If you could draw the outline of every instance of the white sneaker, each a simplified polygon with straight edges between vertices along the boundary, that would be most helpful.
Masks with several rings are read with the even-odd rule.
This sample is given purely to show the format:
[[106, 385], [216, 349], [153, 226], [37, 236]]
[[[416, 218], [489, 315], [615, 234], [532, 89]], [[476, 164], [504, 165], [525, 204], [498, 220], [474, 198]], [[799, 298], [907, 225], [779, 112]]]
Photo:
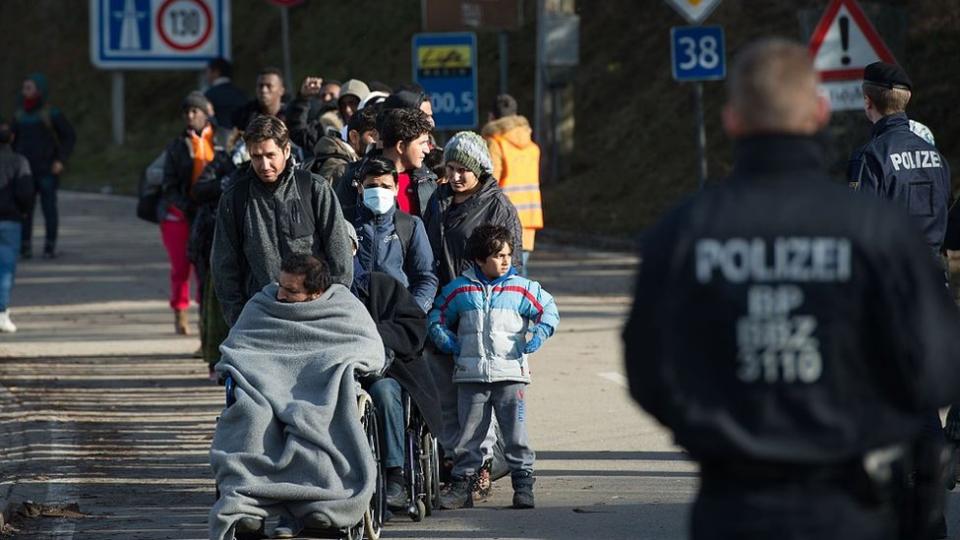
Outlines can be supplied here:
[[13, 333], [17, 331], [17, 328], [10, 318], [9, 310], [0, 311], [0, 333]]

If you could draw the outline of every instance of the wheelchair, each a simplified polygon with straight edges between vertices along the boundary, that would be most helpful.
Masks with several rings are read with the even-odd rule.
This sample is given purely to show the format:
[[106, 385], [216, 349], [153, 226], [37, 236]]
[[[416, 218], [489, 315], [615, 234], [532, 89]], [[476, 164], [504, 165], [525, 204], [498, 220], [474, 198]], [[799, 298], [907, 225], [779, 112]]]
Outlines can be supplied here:
[[[358, 418], [363, 426], [373, 456], [376, 463], [377, 473], [375, 488], [368, 507], [359, 523], [351, 527], [335, 529], [303, 529], [296, 538], [336, 539], [347, 540], [380, 540], [386, 509], [386, 492], [380, 440], [380, 431], [373, 401], [369, 394], [358, 385]], [[265, 534], [265, 522], [261, 522], [259, 531], [235, 534], [235, 540], [261, 540], [269, 537]], [[225, 380], [226, 406], [229, 407], [235, 403], [235, 382], [228, 375]], [[215, 493], [218, 500], [221, 495], [218, 486]]]
[[406, 428], [404, 438], [405, 453], [404, 466], [404, 478], [406, 482], [406, 491], [408, 498], [406, 510], [407, 514], [413, 521], [418, 522], [432, 514], [434, 508], [439, 508], [440, 474], [439, 451], [437, 440], [430, 432], [426, 422], [407, 392], [403, 391], [402, 395]]

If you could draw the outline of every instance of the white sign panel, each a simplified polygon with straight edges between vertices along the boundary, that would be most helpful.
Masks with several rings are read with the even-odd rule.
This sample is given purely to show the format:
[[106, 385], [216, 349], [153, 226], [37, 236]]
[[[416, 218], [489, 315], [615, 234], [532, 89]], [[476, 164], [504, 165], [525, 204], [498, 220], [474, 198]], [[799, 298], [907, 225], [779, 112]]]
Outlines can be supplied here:
[[230, 0], [90, 0], [90, 51], [92, 64], [102, 69], [180, 69], [203, 68], [212, 59], [218, 57], [230, 58]]
[[719, 4], [721, 0], [666, 0], [666, 2], [682, 15], [690, 24], [698, 25], [706, 19]]
[[823, 94], [828, 97], [832, 111], [841, 111], [864, 110], [864, 101], [862, 89], [862, 80], [854, 81], [841, 81], [825, 82], [820, 85], [820, 89]]
[[895, 63], [895, 59], [876, 30], [855, 0], [832, 0], [812, 35], [810, 43], [810, 52], [814, 59], [814, 65], [824, 81], [861, 80], [865, 66], [878, 61]]

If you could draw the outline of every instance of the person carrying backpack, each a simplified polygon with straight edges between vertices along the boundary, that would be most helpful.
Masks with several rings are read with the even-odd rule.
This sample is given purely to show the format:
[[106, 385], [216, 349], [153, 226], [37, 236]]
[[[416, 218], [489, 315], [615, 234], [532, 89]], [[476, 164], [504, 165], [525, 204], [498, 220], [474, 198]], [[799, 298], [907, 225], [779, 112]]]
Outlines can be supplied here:
[[[41, 73], [30, 74], [23, 82], [19, 105], [14, 114], [12, 130], [15, 135], [13, 150], [27, 158], [35, 180], [36, 192], [40, 197], [45, 226], [44, 258], [55, 258], [58, 227], [57, 191], [60, 177], [77, 141], [73, 127], [61, 111], [48, 103], [48, 84], [46, 76]], [[24, 216], [20, 254], [25, 260], [32, 257], [32, 229], [35, 201]]]
[[366, 157], [359, 173], [360, 182], [357, 188], [357, 209], [353, 222], [359, 241], [357, 256], [360, 265], [367, 272], [384, 272], [401, 282], [414, 297], [418, 305], [426, 314], [430, 310], [437, 290], [438, 280], [433, 270], [433, 254], [423, 223], [420, 219], [397, 208], [397, 170], [391, 161], [380, 156]]

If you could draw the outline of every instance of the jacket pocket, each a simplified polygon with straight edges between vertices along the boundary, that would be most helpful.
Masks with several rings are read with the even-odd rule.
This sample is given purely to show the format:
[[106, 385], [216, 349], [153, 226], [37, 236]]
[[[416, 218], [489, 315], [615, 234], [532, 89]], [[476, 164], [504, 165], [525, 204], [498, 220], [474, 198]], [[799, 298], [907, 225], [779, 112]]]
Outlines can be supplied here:
[[915, 183], [910, 183], [908, 189], [908, 207], [910, 215], [922, 217], [929, 217], [933, 216], [933, 186], [932, 182], [919, 182]]
[[313, 220], [311, 217], [304, 214], [303, 208], [299, 201], [294, 200], [287, 203], [287, 211], [284, 220], [287, 231], [290, 238], [295, 239], [313, 235], [315, 231]]

